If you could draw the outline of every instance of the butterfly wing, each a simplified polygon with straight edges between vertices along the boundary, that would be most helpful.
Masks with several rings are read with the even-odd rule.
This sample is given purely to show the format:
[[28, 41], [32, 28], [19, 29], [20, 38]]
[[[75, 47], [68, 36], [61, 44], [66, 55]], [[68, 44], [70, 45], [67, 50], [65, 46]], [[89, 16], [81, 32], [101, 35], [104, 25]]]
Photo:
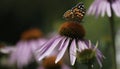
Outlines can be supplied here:
[[84, 5], [83, 3], [80, 3], [78, 4], [70, 10], [66, 11], [63, 16], [64, 16], [64, 18], [70, 21], [81, 22], [85, 14], [85, 10]]
[[63, 16], [66, 20], [71, 20], [73, 17], [74, 19], [73, 12], [70, 10], [69, 10], [65, 12]]

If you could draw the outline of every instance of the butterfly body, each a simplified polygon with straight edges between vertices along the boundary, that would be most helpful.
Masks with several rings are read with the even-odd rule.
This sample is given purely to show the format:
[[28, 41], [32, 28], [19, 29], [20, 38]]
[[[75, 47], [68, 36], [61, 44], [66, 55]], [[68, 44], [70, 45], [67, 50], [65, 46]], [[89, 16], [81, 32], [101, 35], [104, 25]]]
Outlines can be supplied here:
[[69, 10], [64, 13], [63, 17], [67, 20], [72, 21], [81, 22], [85, 14], [85, 10], [84, 5], [83, 3], [80, 3], [76, 5], [76, 6]]

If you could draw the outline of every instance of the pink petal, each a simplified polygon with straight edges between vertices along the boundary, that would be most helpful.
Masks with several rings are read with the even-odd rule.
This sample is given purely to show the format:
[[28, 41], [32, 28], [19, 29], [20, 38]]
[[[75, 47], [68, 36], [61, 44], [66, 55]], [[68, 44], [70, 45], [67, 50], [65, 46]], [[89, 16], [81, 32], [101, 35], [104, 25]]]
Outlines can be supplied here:
[[91, 5], [88, 10], [87, 14], [91, 14], [93, 10], [93, 7], [95, 6]]
[[92, 4], [89, 9], [87, 13], [87, 14], [91, 14], [94, 15], [96, 10], [97, 6], [95, 6], [95, 2], [93, 3]]
[[118, 17], [120, 17], [120, 2], [115, 2], [118, 4], [116, 4], [118, 8], [119, 9], [117, 9], [119, 13]]
[[92, 44], [90, 40], [89, 41], [89, 46], [87, 47], [92, 48]]
[[112, 8], [116, 15], [116, 16], [120, 17], [120, 13], [117, 6], [116, 2], [112, 4]]
[[62, 39], [63, 38], [59, 38], [55, 40], [52, 44], [46, 51], [43, 55], [42, 54], [38, 60], [39, 60], [39, 61], [43, 59], [44, 57], [49, 55], [53, 50], [54, 48], [55, 50], [55, 48]]
[[32, 54], [33, 56], [32, 51], [31, 49], [26, 42], [20, 45], [21, 47], [20, 49], [19, 47], [19, 52], [17, 57], [17, 61], [18, 67], [21, 67], [25, 65], [29, 64], [30, 61], [32, 61]]
[[[98, 13], [96, 14], [101, 14], [101, 16], [104, 16], [105, 13], [104, 9], [105, 11], [104, 7], [105, 9], [104, 2], [105, 1], [100, 1], [98, 4]], [[104, 14], [103, 12], [104, 10]]]
[[106, 7], [106, 2], [101, 3], [103, 4], [102, 7], [103, 5], [102, 10], [101, 16], [103, 17], [105, 15]]
[[40, 46], [44, 44], [44, 43], [48, 41], [49, 40], [45, 39], [41, 38], [43, 39], [38, 39], [37, 42], [39, 46], [40, 44]]
[[39, 46], [36, 41], [32, 41], [29, 43], [28, 44], [31, 48], [33, 52], [35, 52], [37, 48], [38, 50]]
[[6, 54], [8, 54], [14, 52], [16, 49], [16, 47], [12, 46], [5, 46], [7, 47], [0, 48], [0, 52]]
[[66, 41], [64, 46], [57, 56], [57, 58], [56, 58], [55, 62], [56, 64], [59, 60], [60, 62], [60, 60], [63, 56], [69, 44], [70, 39], [68, 38]]
[[41, 49], [42, 50], [48, 46], [49, 46], [58, 38], [60, 37], [58, 36], [54, 36], [56, 37], [51, 38], [48, 42], [42, 45], [42, 47], [38, 48], [39, 49], [35, 52], [37, 53], [41, 53]]
[[111, 12], [110, 3], [106, 3], [106, 8], [107, 6], [106, 10], [108, 17], [111, 17]]
[[66, 39], [65, 37], [62, 41], [60, 46], [58, 50], [61, 50], [63, 48], [63, 44], [64, 44]]
[[82, 41], [78, 41], [78, 45], [79, 51], [81, 51], [88, 48], [86, 44]]
[[70, 57], [71, 65], [74, 65], [75, 64], [76, 56], [76, 43], [74, 39], [71, 44], [69, 52], [70, 52]]
[[102, 63], [97, 55], [96, 58], [100, 66], [101, 67], [102, 67]]

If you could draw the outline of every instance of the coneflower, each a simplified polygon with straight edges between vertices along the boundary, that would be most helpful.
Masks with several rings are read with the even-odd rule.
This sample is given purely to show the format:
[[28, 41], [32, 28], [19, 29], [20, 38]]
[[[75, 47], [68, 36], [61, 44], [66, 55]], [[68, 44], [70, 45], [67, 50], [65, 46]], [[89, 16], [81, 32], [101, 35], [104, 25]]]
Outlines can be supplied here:
[[26, 31], [22, 33], [21, 38], [21, 39], [14, 47], [12, 46], [10, 47], [6, 46], [0, 49], [0, 51], [4, 53], [7, 52], [8, 52], [9, 55], [10, 53], [9, 62], [9, 63], [13, 65], [17, 65], [18, 68], [21, 69], [26, 66], [32, 62], [34, 62], [35, 61], [37, 57], [34, 56], [34, 53], [37, 48], [44, 44], [47, 40], [48, 39], [43, 38], [43, 36], [42, 31], [37, 28], [31, 28], [33, 29], [26, 30]]
[[[85, 31], [82, 25], [78, 23], [76, 23], [72, 21], [73, 22], [66, 22], [62, 24], [59, 30], [59, 34], [57, 35], [52, 38], [40, 48], [37, 50], [37, 54], [39, 55], [39, 61], [41, 60], [47, 56], [48, 56], [53, 52], [55, 48], [59, 48], [58, 49], [59, 52], [55, 61], [55, 63], [57, 63], [61, 60], [64, 55], [64, 54], [68, 48], [69, 52], [69, 53], [71, 64], [72, 65], [74, 65], [76, 60], [76, 56], [77, 58], [76, 54], [78, 54], [78, 48], [80, 53], [81, 52], [87, 49], [89, 49], [93, 50], [91, 49], [95, 47], [91, 44], [91, 46], [88, 41], [89, 40], [85, 40], [84, 38], [85, 34]], [[100, 65], [101, 66], [102, 66], [101, 64], [101, 60], [103, 57], [102, 53], [98, 50], [97, 52], [95, 48], [95, 54], [97, 58]]]
[[90, 14], [98, 16], [99, 15], [104, 16], [106, 12], [109, 18], [110, 17], [112, 16], [112, 9], [116, 15], [116, 16], [120, 17], [120, 6], [119, 8], [120, 4], [120, 0], [95, 0], [91, 5], [87, 13]]

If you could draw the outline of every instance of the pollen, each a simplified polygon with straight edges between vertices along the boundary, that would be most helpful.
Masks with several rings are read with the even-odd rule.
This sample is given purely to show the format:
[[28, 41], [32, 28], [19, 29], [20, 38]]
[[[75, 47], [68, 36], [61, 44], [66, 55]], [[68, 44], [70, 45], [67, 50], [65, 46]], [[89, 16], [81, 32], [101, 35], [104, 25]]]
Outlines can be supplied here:
[[85, 35], [85, 30], [83, 26], [81, 24], [73, 22], [66, 22], [62, 24], [59, 30], [59, 34], [62, 36], [71, 37], [69, 38], [78, 39], [83, 39]]

